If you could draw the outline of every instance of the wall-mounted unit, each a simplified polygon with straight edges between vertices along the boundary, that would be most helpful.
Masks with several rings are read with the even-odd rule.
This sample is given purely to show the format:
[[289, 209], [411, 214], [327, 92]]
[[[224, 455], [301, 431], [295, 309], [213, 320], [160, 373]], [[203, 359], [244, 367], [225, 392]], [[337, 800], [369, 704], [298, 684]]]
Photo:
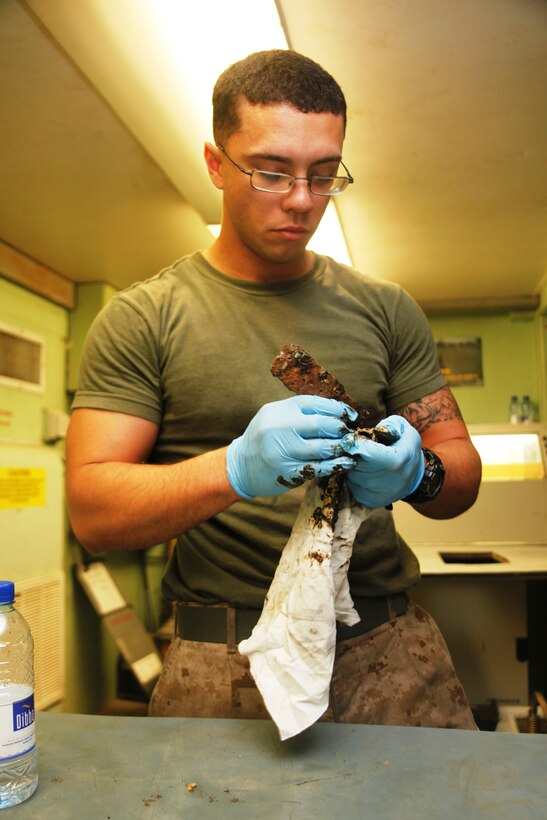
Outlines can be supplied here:
[[0, 384], [22, 390], [41, 393], [45, 392], [45, 339], [33, 333], [0, 322]]

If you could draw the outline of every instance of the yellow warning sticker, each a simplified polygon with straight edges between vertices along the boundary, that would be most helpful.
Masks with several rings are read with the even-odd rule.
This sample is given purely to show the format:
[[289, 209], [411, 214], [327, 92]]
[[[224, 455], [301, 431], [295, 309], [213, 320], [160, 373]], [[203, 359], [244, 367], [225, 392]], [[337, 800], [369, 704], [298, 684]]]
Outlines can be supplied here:
[[0, 509], [12, 509], [28, 507], [45, 506], [46, 502], [46, 468], [10, 467], [0, 467]]

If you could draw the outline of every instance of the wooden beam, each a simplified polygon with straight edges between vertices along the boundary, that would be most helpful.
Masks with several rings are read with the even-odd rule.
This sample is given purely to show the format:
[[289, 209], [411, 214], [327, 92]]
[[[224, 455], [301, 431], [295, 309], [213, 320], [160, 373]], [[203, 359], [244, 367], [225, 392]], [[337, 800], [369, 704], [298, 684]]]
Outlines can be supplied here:
[[0, 240], [0, 275], [68, 309], [74, 309], [76, 301], [76, 292], [75, 283], [53, 270], [39, 263], [10, 245]]

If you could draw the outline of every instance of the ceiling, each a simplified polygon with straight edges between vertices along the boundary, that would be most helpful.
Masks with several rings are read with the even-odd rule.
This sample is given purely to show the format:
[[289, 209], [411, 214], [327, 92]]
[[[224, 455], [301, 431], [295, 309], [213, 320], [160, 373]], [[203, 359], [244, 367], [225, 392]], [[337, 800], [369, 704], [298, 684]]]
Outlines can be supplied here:
[[[344, 159], [357, 182], [335, 203], [353, 261], [358, 269], [401, 284], [422, 303], [508, 302], [539, 295], [547, 270], [547, 3], [543, 0], [277, 0], [289, 46], [321, 62], [339, 81], [348, 99], [349, 117]], [[102, 0], [0, 0], [0, 239], [75, 282], [105, 281], [119, 288], [151, 275], [174, 259], [212, 242], [206, 222], [219, 221], [221, 201], [205, 175], [201, 148], [208, 136], [191, 133], [192, 112], [188, 99], [161, 108], [147, 85], [144, 59], [139, 93], [126, 93], [132, 66], [88, 11]], [[109, 10], [123, 7], [127, 0], [109, 0]]]

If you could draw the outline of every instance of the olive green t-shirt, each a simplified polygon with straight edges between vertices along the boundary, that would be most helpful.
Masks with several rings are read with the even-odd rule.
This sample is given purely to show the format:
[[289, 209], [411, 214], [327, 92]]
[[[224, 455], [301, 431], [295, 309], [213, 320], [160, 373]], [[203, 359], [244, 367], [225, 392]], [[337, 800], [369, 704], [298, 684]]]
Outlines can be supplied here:
[[[299, 279], [281, 283], [259, 284], [229, 277], [211, 267], [199, 251], [182, 259], [149, 280], [134, 285], [114, 297], [97, 316], [88, 335], [73, 407], [104, 409], [143, 417], [159, 425], [157, 440], [148, 461], [165, 465], [226, 445], [242, 433], [263, 403], [286, 398], [291, 394], [270, 372], [271, 361], [285, 343], [298, 343], [341, 381], [350, 395], [371, 412], [373, 424], [400, 407], [442, 387], [434, 342], [425, 316], [409, 295], [396, 285], [364, 275], [319, 255], [311, 271]], [[242, 500], [178, 538], [178, 544], [164, 575], [163, 589], [167, 599], [206, 602], [224, 601], [245, 607], [261, 607], [303, 496], [303, 487], [278, 496]], [[348, 575], [353, 596], [378, 595], [409, 589], [420, 576], [415, 556], [396, 532], [391, 513], [383, 509], [375, 511], [359, 529]]]

